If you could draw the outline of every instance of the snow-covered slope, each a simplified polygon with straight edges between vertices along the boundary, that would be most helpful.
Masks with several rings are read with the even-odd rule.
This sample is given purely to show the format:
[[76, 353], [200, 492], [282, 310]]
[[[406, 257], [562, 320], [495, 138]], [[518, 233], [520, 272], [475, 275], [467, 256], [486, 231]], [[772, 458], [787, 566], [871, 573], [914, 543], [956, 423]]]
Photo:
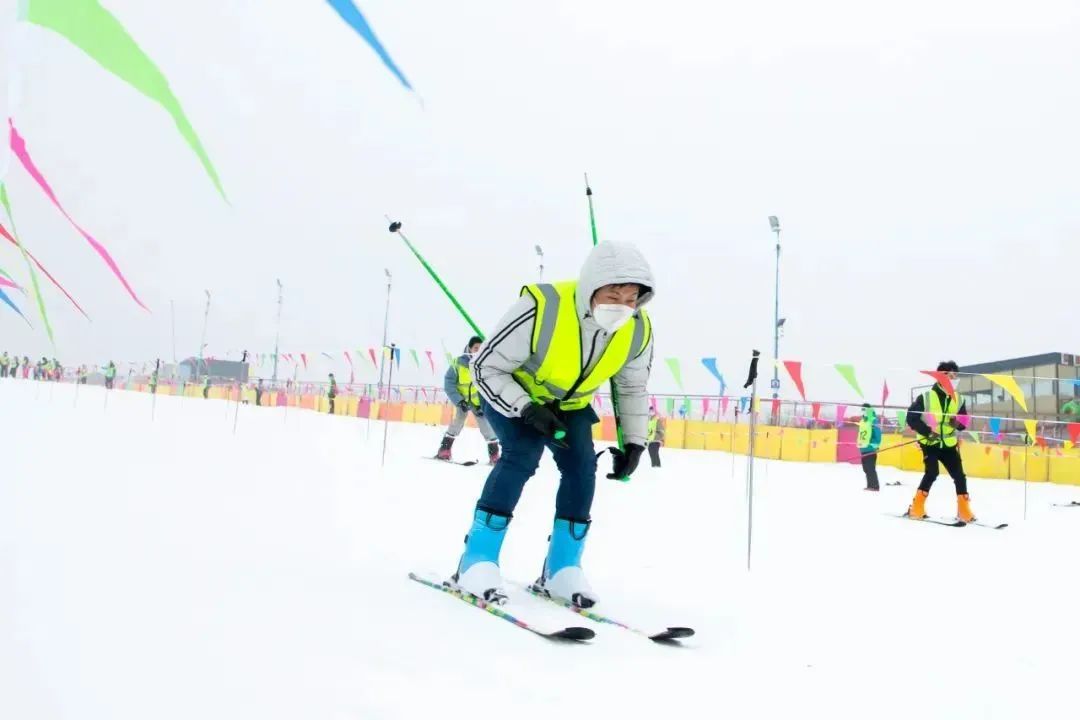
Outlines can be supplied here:
[[[718, 453], [666, 451], [662, 470], [643, 469], [629, 484], [600, 481], [585, 567], [610, 611], [634, 620], [695, 626], [699, 634], [681, 647], [665, 647], [553, 608], [557, 620], [594, 627], [598, 637], [586, 646], [549, 643], [407, 579], [409, 569], [451, 573], [486, 469], [442, 465], [429, 459], [440, 440], [439, 428], [391, 424], [385, 468], [380, 467], [382, 423], [300, 412], [201, 401], [136, 394], [95, 389], [0, 380], [0, 718], [207, 719], [486, 717], [828, 717], [921, 718], [1074, 717], [1075, 652], [1079, 642], [1075, 549], [1080, 541], [1080, 509], [1051, 508], [1050, 502], [1080, 495], [1067, 487], [1030, 486], [1024, 520], [1024, 485], [1012, 481], [971, 481], [975, 512], [1012, 523], [1006, 531], [930, 526], [885, 516], [905, 509], [917, 478], [885, 468], [881, 480], [906, 483], [870, 495], [856, 466], [757, 463], [752, 573], [746, 571], [745, 460]], [[533, 580], [543, 559], [557, 476], [547, 459], [523, 496], [504, 548], [504, 572], [517, 580]], [[930, 513], [952, 515], [954, 494], [946, 477], [931, 494]], [[458, 459], [483, 458], [483, 440], [472, 430], [454, 448]]]

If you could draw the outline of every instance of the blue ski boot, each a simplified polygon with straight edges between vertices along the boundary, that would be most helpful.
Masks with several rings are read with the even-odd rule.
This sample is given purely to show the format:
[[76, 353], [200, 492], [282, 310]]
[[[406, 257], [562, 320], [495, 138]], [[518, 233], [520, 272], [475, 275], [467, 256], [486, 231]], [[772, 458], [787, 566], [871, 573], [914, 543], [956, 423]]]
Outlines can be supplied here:
[[568, 601], [581, 608], [590, 608], [598, 602], [598, 597], [589, 584], [580, 565], [584, 547], [584, 542], [590, 526], [590, 521], [579, 521], [557, 518], [551, 535], [549, 548], [542, 575], [534, 587], [547, 594]]
[[507, 599], [499, 566], [499, 554], [511, 517], [498, 514], [477, 508], [474, 512], [473, 522], [465, 539], [466, 546], [457, 570], [451, 579], [459, 588], [487, 602], [503, 605]]

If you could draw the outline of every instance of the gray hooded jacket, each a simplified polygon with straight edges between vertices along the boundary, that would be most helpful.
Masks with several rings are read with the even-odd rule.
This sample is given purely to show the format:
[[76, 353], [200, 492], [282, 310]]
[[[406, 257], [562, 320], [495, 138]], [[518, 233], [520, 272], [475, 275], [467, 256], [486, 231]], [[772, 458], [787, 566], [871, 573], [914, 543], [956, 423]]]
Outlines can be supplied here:
[[[533, 327], [537, 313], [536, 303], [530, 295], [518, 299], [491, 333], [472, 363], [474, 381], [481, 394], [501, 415], [516, 418], [531, 401], [529, 394], [511, 375], [530, 358]], [[602, 243], [595, 246], [583, 265], [578, 284], [576, 302], [582, 337], [582, 348], [596, 348], [591, 353], [585, 352], [583, 372], [588, 373], [599, 361], [610, 340], [610, 334], [598, 326], [591, 315], [591, 298], [598, 289], [606, 285], [636, 283], [651, 288], [639, 297], [638, 308], [642, 307], [653, 298], [655, 286], [653, 275], [643, 255], [633, 245], [618, 243]], [[652, 366], [653, 346], [651, 342], [645, 351], [625, 365], [614, 377], [619, 399], [619, 418], [626, 443], [646, 445], [649, 403], [646, 386]]]

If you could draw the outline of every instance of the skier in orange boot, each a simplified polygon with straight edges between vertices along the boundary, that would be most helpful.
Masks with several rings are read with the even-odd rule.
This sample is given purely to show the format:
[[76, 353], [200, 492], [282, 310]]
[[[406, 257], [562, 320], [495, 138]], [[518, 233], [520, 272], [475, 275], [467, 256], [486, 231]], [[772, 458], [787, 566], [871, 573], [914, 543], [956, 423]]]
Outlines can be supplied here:
[[[939, 473], [939, 463], [943, 465], [955, 483], [957, 498], [957, 519], [965, 524], [976, 520], [971, 508], [966, 479], [958, 446], [959, 432], [966, 429], [962, 419], [967, 417], [967, 410], [962, 398], [950, 394], [940, 383], [936, 383], [932, 388], [916, 398], [908, 409], [907, 424], [916, 433], [924, 459], [924, 475], [907, 514], [912, 519], [926, 519], [925, 503], [930, 490]], [[940, 362], [936, 370], [944, 373], [954, 385], [959, 373], [958, 365], [952, 361]]]

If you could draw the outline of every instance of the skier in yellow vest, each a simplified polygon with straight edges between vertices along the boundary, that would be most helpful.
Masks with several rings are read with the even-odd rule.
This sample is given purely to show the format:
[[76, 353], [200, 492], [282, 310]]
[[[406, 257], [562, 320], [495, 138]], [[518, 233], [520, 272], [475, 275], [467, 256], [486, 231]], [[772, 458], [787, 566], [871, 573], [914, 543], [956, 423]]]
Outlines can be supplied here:
[[545, 448], [550, 450], [561, 475], [547, 554], [534, 590], [589, 608], [598, 601], [580, 566], [585, 540], [590, 527], [597, 463], [591, 428], [599, 420], [590, 403], [595, 392], [612, 380], [618, 395], [618, 412], [625, 448], [612, 450], [614, 461], [610, 478], [624, 479], [635, 471], [648, 439], [648, 397], [646, 387], [652, 360], [652, 326], [643, 308], [653, 297], [654, 280], [648, 264], [635, 246], [601, 242], [587, 257], [578, 280], [527, 286], [490, 335], [472, 364], [473, 376], [481, 397], [481, 404], [502, 444], [502, 456], [490, 474], [475, 509], [466, 544], [452, 581], [463, 591], [496, 604], [507, 600], [498, 563], [501, 545], [526, 481], [535, 473]]
[[[966, 428], [961, 418], [966, 418], [967, 410], [964, 401], [957, 395], [951, 395], [940, 383], [936, 383], [931, 389], [917, 397], [908, 409], [907, 424], [915, 432], [924, 457], [924, 475], [907, 514], [914, 519], [926, 519], [925, 503], [930, 490], [939, 473], [939, 463], [944, 466], [954, 482], [957, 496], [957, 519], [966, 523], [976, 519], [971, 509], [966, 480], [958, 445], [959, 433]], [[940, 362], [936, 370], [944, 373], [954, 384], [959, 374], [959, 366], [953, 361]]]
[[648, 436], [647, 435], [648, 449], [651, 461], [651, 466], [655, 468], [661, 467], [659, 449], [664, 443], [666, 431], [666, 423], [663, 417], [659, 415], [655, 407], [651, 407], [649, 413]]
[[450, 403], [455, 406], [455, 415], [446, 430], [436, 457], [441, 460], [450, 461], [452, 447], [456, 439], [464, 427], [469, 411], [474, 414], [478, 428], [486, 441], [490, 464], [495, 465], [499, 458], [499, 446], [498, 439], [484, 413], [469, 364], [479, 351], [483, 340], [479, 337], [473, 336], [466, 347], [466, 351], [451, 364], [444, 377], [444, 390]]

